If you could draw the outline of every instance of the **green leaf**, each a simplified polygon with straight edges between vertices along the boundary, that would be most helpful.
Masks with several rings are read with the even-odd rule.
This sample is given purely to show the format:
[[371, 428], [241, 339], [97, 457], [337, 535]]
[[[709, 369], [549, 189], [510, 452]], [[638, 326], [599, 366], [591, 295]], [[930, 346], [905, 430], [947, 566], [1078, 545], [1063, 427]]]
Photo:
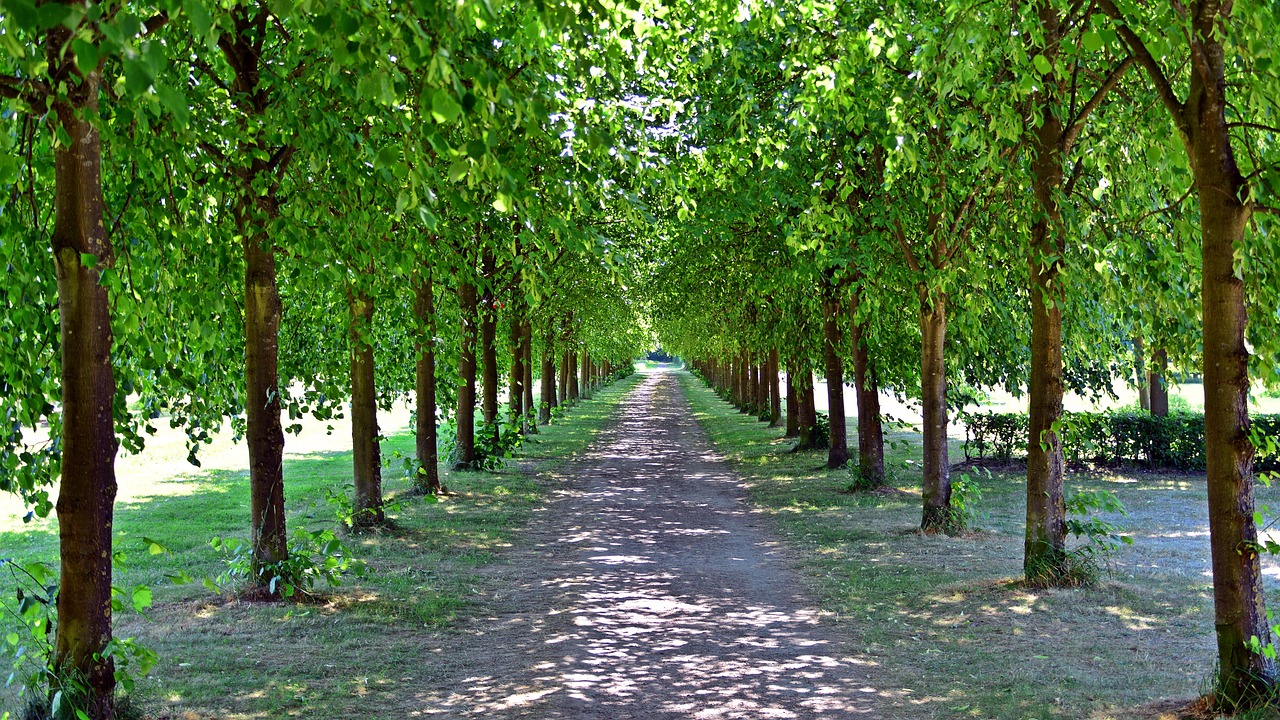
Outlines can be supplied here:
[[34, 0], [4, 0], [4, 14], [15, 22], [18, 29], [28, 31], [37, 29], [39, 19]]
[[190, 116], [190, 106], [186, 97], [180, 90], [164, 85], [156, 86], [156, 91], [161, 103], [172, 113], [175, 119], [181, 127], [185, 127], [189, 124]]
[[1052, 66], [1046, 57], [1040, 54], [1038, 54], [1034, 57], [1033, 62], [1037, 70], [1042, 74], [1047, 75], [1052, 71]]
[[1102, 49], [1104, 45], [1101, 35], [1098, 32], [1090, 31], [1084, 34], [1082, 38], [1082, 44], [1084, 48], [1090, 52], [1096, 52]]
[[183, 10], [189, 19], [193, 28], [199, 36], [208, 36], [210, 30], [212, 26], [212, 19], [208, 10], [200, 0], [183, 0]]
[[449, 91], [444, 89], [438, 89], [434, 94], [432, 100], [432, 117], [439, 123], [447, 123], [452, 122], [460, 116], [462, 109]]
[[133, 590], [131, 599], [134, 610], [140, 612], [151, 606], [153, 598], [151, 589], [146, 586], [139, 586]]
[[75, 61], [78, 68], [82, 74], [87, 74], [95, 70], [98, 66], [100, 57], [98, 47], [92, 43], [76, 38], [72, 44], [75, 56]]
[[487, 150], [484, 142], [477, 139], [473, 139], [467, 143], [466, 148], [468, 156], [478, 161], [482, 160]]
[[456, 183], [465, 178], [469, 170], [469, 163], [464, 157], [455, 162], [450, 168], [448, 174], [449, 181]]
[[492, 204], [495, 210], [504, 214], [509, 213], [512, 209], [512, 199], [507, 195], [503, 193], [497, 193], [496, 197]]

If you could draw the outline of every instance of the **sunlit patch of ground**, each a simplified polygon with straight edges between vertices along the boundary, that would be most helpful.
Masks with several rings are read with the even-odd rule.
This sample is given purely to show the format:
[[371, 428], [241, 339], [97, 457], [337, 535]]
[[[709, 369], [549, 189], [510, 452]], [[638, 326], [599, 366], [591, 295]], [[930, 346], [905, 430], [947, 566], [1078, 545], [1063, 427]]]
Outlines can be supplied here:
[[[866, 644], [868, 651], [900, 685], [917, 688], [916, 698], [934, 717], [979, 718], [1171, 718], [1207, 687], [1215, 659], [1205, 483], [1202, 476], [1114, 473], [1070, 475], [1068, 490], [1105, 489], [1117, 493], [1130, 515], [1106, 515], [1135, 539], [1112, 557], [1109, 574], [1097, 588], [1028, 591], [1020, 588], [1026, 482], [1017, 473], [999, 473], [983, 481], [981, 533], [955, 538], [914, 533], [920, 519], [919, 497], [842, 493], [850, 479], [847, 472], [819, 470], [822, 453], [786, 453], [789, 443], [772, 430], [732, 410], [694, 378], [685, 377], [685, 387], [705, 428], [750, 484], [759, 512], [772, 516], [832, 620]], [[919, 454], [919, 436], [893, 433], [887, 440], [905, 440], [908, 445], [888, 450], [894, 485], [906, 492], [918, 492], [919, 470], [902, 462]], [[1280, 564], [1268, 557], [1264, 562], [1269, 600], [1276, 607]], [[1259, 501], [1280, 508], [1277, 489], [1258, 487]], [[952, 458], [963, 458], [959, 443], [953, 438]]]

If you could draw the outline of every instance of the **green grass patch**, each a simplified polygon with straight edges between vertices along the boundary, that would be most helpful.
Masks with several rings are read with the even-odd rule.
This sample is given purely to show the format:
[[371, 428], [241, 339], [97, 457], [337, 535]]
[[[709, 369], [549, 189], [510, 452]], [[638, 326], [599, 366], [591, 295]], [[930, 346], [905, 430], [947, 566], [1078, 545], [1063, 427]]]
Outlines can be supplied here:
[[[1020, 587], [1026, 480], [1018, 471], [977, 478], [983, 493], [977, 531], [956, 538], [918, 533], [921, 514], [918, 434], [890, 433], [886, 450], [893, 492], [849, 494], [849, 472], [824, 469], [825, 451], [793, 453], [781, 432], [738, 412], [689, 373], [679, 377], [697, 417], [717, 447], [748, 484], [750, 501], [770, 516], [820, 606], [865, 652], [860, 660], [869, 664], [868, 683], [899, 718], [1153, 718], [1157, 700], [1190, 700], [1205, 689], [1215, 657], [1204, 476], [1106, 473], [1070, 475], [1069, 490], [1112, 490], [1129, 510], [1129, 516], [1107, 516], [1136, 539], [1113, 557], [1110, 577], [1095, 588], [1029, 591]], [[1276, 490], [1259, 488], [1260, 501], [1277, 504]], [[1279, 567], [1269, 558], [1263, 565], [1273, 579]], [[962, 460], [959, 442], [952, 441], [952, 460]]]
[[[128, 562], [115, 573], [117, 586], [151, 585], [156, 604], [144, 615], [129, 610], [116, 616], [117, 636], [135, 638], [159, 654], [160, 664], [135, 692], [135, 700], [152, 715], [177, 718], [406, 717], [413, 711], [414, 687], [443, 673], [450, 659], [438, 653], [440, 633], [473, 610], [492, 586], [484, 568], [501, 560], [544, 497], [537, 475], [584, 450], [640, 376], [632, 376], [597, 391], [527, 442], [520, 455], [499, 472], [441, 472], [449, 494], [435, 505], [413, 497], [393, 455], [413, 453], [413, 436], [400, 432], [384, 440], [384, 491], [389, 501], [405, 497], [406, 505], [392, 514], [395, 530], [343, 537], [355, 556], [367, 563], [369, 575], [296, 602], [263, 604], [211, 592], [199, 583], [175, 585], [168, 576], [181, 571], [197, 579], [218, 576], [226, 568], [209, 543], [212, 537], [247, 537], [249, 509], [248, 472], [236, 468], [120, 479], [134, 484], [116, 508], [115, 549], [126, 553]], [[286, 504], [290, 528], [336, 528], [335, 510], [325, 502], [326, 491], [350, 492], [351, 452], [319, 450], [285, 460]], [[53, 518], [27, 525], [11, 520], [0, 525], [2, 556], [57, 564], [57, 524]], [[16, 688], [0, 689], [0, 711], [14, 708]], [[12, 604], [13, 579], [0, 576], [0, 594]], [[169, 552], [149, 555], [143, 537], [162, 543]], [[18, 628], [9, 616], [0, 620], [0, 639]]]

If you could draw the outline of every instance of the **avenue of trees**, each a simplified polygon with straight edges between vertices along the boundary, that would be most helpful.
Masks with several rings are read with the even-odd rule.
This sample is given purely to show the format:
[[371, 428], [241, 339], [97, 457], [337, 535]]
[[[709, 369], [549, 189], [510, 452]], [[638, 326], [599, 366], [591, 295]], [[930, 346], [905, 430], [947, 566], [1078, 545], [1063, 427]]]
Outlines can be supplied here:
[[[140, 450], [158, 421], [188, 432], [191, 458], [228, 421], [248, 446], [252, 513], [246, 523], [259, 592], [275, 593], [271, 570], [288, 556], [283, 449], [298, 419], [351, 413], [355, 526], [383, 523], [378, 413], [399, 397], [413, 399], [417, 448], [414, 483], [422, 494], [440, 490], [439, 465], [482, 469], [513, 433], [534, 433], [559, 406], [626, 368], [655, 334], [741, 404], [810, 446], [825, 445], [831, 469], [853, 462], [868, 485], [885, 481], [881, 388], [915, 397], [923, 409], [922, 529], [935, 533], [952, 527], [947, 428], [976, 387], [1025, 389], [1029, 409], [1025, 581], [1051, 587], [1068, 576], [1061, 420], [1065, 391], [1106, 392], [1117, 378], [1142, 378], [1155, 412], [1170, 377], [1203, 375], [1221, 709], [1245, 708], [1272, 693], [1278, 679], [1263, 594], [1253, 493], [1255, 445], [1247, 411], [1252, 382], [1280, 383], [1280, 242], [1280, 69], [1275, 4], [1098, 0], [847, 2], [403, 2], [259, 0], [3, 0], [0, 11], [0, 256], [5, 268], [0, 323], [0, 484], [45, 517], [55, 485], [62, 570], [51, 677], [82, 689], [87, 718], [113, 717], [112, 542], [116, 453]], [[845, 424], [844, 382], [857, 387], [856, 452]], [[815, 374], [829, 390], [825, 437], [814, 406]]]

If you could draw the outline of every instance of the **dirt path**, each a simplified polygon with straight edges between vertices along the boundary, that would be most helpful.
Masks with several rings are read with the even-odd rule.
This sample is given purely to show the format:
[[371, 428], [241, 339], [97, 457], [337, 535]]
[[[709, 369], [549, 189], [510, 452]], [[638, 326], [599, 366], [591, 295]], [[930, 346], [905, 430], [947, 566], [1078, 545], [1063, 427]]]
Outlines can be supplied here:
[[619, 414], [583, 457], [554, 473], [555, 497], [501, 573], [502, 591], [490, 601], [491, 617], [446, 640], [425, 660], [447, 667], [447, 683], [422, 695], [426, 716], [506, 718], [811, 718], [874, 714], [872, 704], [887, 699], [872, 685], [875, 669], [842, 643], [834, 629], [821, 623], [764, 527], [766, 520], [751, 513], [739, 481], [716, 455], [696, 421], [675, 375], [658, 372], [647, 377], [621, 404]]

